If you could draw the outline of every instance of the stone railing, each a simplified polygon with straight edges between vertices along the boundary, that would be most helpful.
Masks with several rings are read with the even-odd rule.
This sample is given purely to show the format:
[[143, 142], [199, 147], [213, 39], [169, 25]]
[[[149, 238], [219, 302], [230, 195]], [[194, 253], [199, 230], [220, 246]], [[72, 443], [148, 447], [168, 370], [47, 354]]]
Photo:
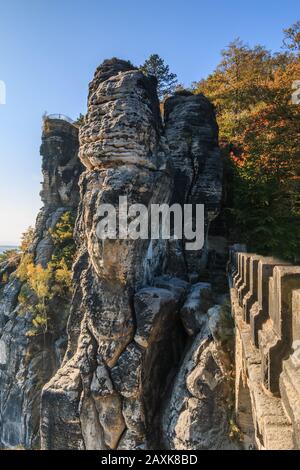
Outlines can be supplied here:
[[243, 252], [240, 245], [231, 247], [228, 270], [231, 289], [231, 304], [236, 326], [236, 408], [237, 420], [245, 437], [246, 445], [264, 449], [300, 449], [300, 266], [294, 266], [288, 263], [274, 258]]

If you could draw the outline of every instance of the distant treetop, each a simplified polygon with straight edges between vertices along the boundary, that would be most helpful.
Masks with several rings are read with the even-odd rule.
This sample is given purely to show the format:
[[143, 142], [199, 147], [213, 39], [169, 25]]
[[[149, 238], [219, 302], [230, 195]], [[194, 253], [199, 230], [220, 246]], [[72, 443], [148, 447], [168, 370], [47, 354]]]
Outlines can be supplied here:
[[290, 27], [286, 29], [284, 29], [284, 37], [283, 44], [286, 49], [300, 53], [300, 21], [298, 21], [295, 23]]

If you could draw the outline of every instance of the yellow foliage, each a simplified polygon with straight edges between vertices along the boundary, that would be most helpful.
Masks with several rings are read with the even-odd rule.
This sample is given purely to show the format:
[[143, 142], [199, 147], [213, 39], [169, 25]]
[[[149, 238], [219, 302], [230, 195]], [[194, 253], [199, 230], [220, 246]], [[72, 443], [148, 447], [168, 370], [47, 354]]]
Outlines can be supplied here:
[[55, 272], [55, 278], [56, 282], [60, 285], [62, 285], [70, 289], [71, 289], [72, 285], [72, 281], [71, 272], [68, 268], [68, 267], [64, 259], [62, 260], [61, 260]]
[[33, 241], [34, 233], [34, 229], [30, 226], [22, 235], [21, 239], [21, 243], [20, 248], [23, 253], [27, 252], [31, 245]]
[[29, 264], [27, 268], [27, 274], [28, 276], [27, 281], [29, 285], [39, 299], [43, 299], [45, 301], [46, 298], [50, 299], [52, 297], [50, 288], [50, 284], [52, 277], [52, 271], [50, 265], [45, 269], [40, 265]]
[[71, 268], [75, 251], [75, 245], [73, 239], [73, 227], [74, 221], [71, 212], [66, 212], [61, 217], [55, 227], [50, 232], [55, 248], [52, 258], [46, 268], [34, 262], [33, 256], [26, 251], [31, 244], [29, 235], [22, 238], [28, 241], [21, 245], [22, 250], [25, 249], [21, 262], [15, 274], [23, 283], [18, 299], [21, 306], [21, 313], [26, 311], [32, 313], [32, 324], [33, 328], [26, 335], [33, 336], [40, 332], [46, 332], [48, 329], [48, 321], [51, 317], [51, 301], [55, 296], [68, 301], [70, 297], [72, 285]]
[[16, 276], [22, 281], [24, 282], [27, 281], [28, 277], [28, 269], [29, 265], [33, 265], [33, 257], [31, 254], [27, 253], [25, 254], [24, 254], [22, 258], [19, 266], [16, 272]]

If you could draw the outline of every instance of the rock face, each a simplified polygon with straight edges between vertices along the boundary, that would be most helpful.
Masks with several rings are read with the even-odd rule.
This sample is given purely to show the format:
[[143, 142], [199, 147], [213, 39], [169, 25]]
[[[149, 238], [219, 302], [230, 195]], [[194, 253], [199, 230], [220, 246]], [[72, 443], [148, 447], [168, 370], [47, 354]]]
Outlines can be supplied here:
[[221, 318], [222, 307], [218, 305], [208, 310], [205, 321], [200, 332], [195, 338], [185, 355], [173, 385], [169, 398], [166, 403], [162, 417], [163, 425], [163, 436], [165, 447], [169, 449], [186, 450], [222, 450], [239, 448], [229, 438], [229, 419], [225, 404], [230, 400], [231, 389], [228, 377], [230, 359], [220, 341], [223, 328]]
[[[204, 96], [180, 91], [165, 101], [162, 123], [154, 78], [146, 76], [128, 62], [112, 58], [99, 66], [89, 87], [88, 111], [78, 137], [78, 128], [63, 119], [45, 118], [42, 145], [44, 183], [41, 194], [44, 205], [38, 216], [32, 242], [24, 253], [29, 256], [31, 269], [38, 266], [43, 274], [57, 257], [52, 231], [65, 212], [77, 213], [75, 232], [77, 252], [73, 270], [73, 298], [54, 293], [48, 303], [51, 321], [44, 331], [32, 336], [34, 309], [40, 299], [31, 286], [28, 303], [21, 302], [30, 279], [20, 275], [24, 254], [12, 253], [0, 262], [0, 448], [14, 448], [122, 450], [145, 449], [201, 450], [250, 448], [287, 450], [300, 448], [300, 313], [300, 267], [273, 258], [247, 253], [244, 245], [235, 245], [230, 249], [228, 266], [231, 300], [229, 308], [225, 267], [228, 261], [228, 246], [219, 221], [209, 224], [219, 213], [222, 190], [222, 167], [214, 109]], [[154, 217], [149, 207], [163, 204], [173, 205], [204, 204], [204, 246], [194, 251], [187, 250], [185, 238], [176, 237], [176, 224], [170, 221], [171, 239], [162, 239], [158, 236], [127, 238], [123, 226], [116, 224], [116, 236], [101, 237], [98, 230], [110, 209], [120, 220], [137, 228], [136, 214], [150, 227]], [[192, 229], [196, 229], [196, 217], [192, 214]], [[146, 216], [141, 215], [141, 206], [148, 208]]]
[[[210, 219], [216, 216], [221, 196], [221, 164], [217, 141], [217, 128], [212, 107], [203, 96], [176, 96], [167, 102], [164, 128], [161, 121], [155, 78], [147, 77], [128, 62], [113, 59], [103, 63], [97, 70], [90, 85], [87, 116], [80, 130], [80, 158], [86, 168], [80, 179], [80, 202], [76, 230], [78, 254], [73, 271], [74, 295], [68, 327], [68, 347], [62, 366], [44, 388], [42, 396], [41, 436], [43, 449], [141, 449], [161, 446], [163, 441], [170, 447], [177, 446], [169, 438], [163, 439], [161, 433], [162, 397], [171, 389], [187, 340], [181, 319], [189, 317], [189, 309], [196, 309], [196, 319], [193, 323], [192, 335], [202, 329], [200, 315], [205, 316], [211, 302], [200, 286], [194, 286], [192, 290], [196, 304], [185, 303], [191, 287], [189, 274], [203, 265], [205, 249], [190, 258], [179, 241], [155, 239], [100, 239], [97, 230], [101, 220], [100, 205], [110, 204], [119, 216], [124, 216], [124, 208], [119, 206], [119, 196], [126, 196], [128, 204], [142, 204], [149, 208], [151, 204], [174, 203], [203, 203], [207, 205], [206, 230]], [[205, 395], [204, 415], [211, 402], [212, 388], [219, 384], [220, 364], [212, 364], [209, 398]], [[212, 416], [216, 429], [222, 409]], [[210, 439], [205, 445], [216, 445], [217, 440]], [[202, 365], [209, 361], [207, 352]], [[219, 436], [224, 432], [223, 419]], [[191, 420], [194, 412], [191, 403], [190, 414]], [[126, 221], [131, 218], [125, 213]]]
[[42, 141], [40, 151], [43, 158], [42, 162], [43, 184], [41, 193], [40, 193], [44, 206], [38, 215], [35, 230], [34, 243], [32, 249], [35, 256], [35, 261], [45, 267], [50, 260], [53, 252], [53, 244], [49, 232], [49, 228], [53, 228], [62, 214], [66, 211], [70, 210], [76, 213], [79, 202], [79, 193], [78, 182], [80, 174], [82, 170], [82, 166], [78, 159], [78, 128], [63, 119], [52, 119], [46, 118], [44, 122]]
[[200, 272], [204, 269], [207, 262], [208, 249], [207, 244], [207, 236], [210, 222], [218, 215], [222, 194], [222, 167], [218, 142], [218, 129], [212, 104], [202, 95], [194, 95], [188, 92], [178, 92], [172, 97], [166, 100], [164, 113], [165, 123], [164, 135], [167, 141], [174, 171], [174, 190], [171, 202], [182, 204], [205, 204], [205, 247], [197, 252], [183, 250], [187, 273]]
[[[59, 302], [54, 298], [52, 302], [52, 329], [44, 335], [29, 336], [32, 325], [32, 318], [29, 312], [21, 312], [18, 297], [23, 283], [14, 274], [15, 266], [0, 296], [0, 444], [5, 447], [14, 447], [35, 448], [39, 446], [40, 395], [42, 387], [50, 378], [58, 367], [64, 354], [66, 346], [66, 324], [69, 312], [69, 301]], [[53, 228], [64, 211], [76, 211], [79, 199], [78, 180], [81, 169], [81, 165], [77, 157], [78, 149], [78, 129], [66, 121], [45, 119], [42, 146], [44, 183], [41, 195], [44, 205], [38, 216], [34, 233], [34, 239], [30, 251], [35, 263], [46, 267], [51, 258], [54, 248], [48, 229]]]
[[[85, 124], [80, 131], [80, 156], [87, 169], [81, 179], [81, 202], [76, 230], [79, 243], [79, 256], [80, 272], [76, 285], [80, 305], [72, 312], [69, 329], [70, 342], [64, 366], [44, 389], [42, 431], [44, 448], [63, 448], [73, 446], [76, 437], [76, 446], [98, 449], [145, 445], [145, 420], [142, 402], [142, 364], [147, 358], [146, 351], [152, 344], [139, 344], [134, 341], [136, 320], [132, 303], [134, 294], [143, 286], [152, 282], [164, 261], [166, 250], [166, 240], [101, 240], [97, 238], [98, 210], [100, 205], [110, 203], [118, 212], [119, 195], [127, 196], [129, 204], [144, 204], [147, 208], [150, 204], [168, 202], [171, 196], [172, 183], [160, 142], [160, 132], [161, 125], [155, 80], [147, 77], [124, 62], [105, 63], [97, 72], [90, 87], [89, 108]], [[176, 296], [162, 290], [161, 301], [153, 315], [153, 323], [161, 321], [157, 316], [162, 316], [170, 303], [176, 310]], [[91, 384], [97, 384], [96, 370], [106, 371], [104, 376], [111, 377], [110, 393], [100, 387], [92, 393]], [[66, 422], [64, 432], [57, 435], [49, 432], [49, 423]], [[133, 402], [137, 402], [136, 418], [129, 411]], [[70, 373], [76, 378], [71, 385], [66, 378]], [[125, 380], [128, 373], [128, 363], [132, 363], [132, 374]], [[99, 432], [89, 429], [92, 421]], [[65, 404], [57, 409], [58, 400]]]

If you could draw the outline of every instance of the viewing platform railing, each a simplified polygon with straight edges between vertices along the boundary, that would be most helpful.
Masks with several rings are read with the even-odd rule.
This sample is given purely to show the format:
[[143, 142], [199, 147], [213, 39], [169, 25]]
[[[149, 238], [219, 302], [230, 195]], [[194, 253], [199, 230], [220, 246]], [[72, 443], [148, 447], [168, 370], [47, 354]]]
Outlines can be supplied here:
[[50, 114], [45, 116], [45, 119], [54, 119], [63, 120], [71, 124], [76, 125], [74, 120], [67, 116], [63, 114]]

